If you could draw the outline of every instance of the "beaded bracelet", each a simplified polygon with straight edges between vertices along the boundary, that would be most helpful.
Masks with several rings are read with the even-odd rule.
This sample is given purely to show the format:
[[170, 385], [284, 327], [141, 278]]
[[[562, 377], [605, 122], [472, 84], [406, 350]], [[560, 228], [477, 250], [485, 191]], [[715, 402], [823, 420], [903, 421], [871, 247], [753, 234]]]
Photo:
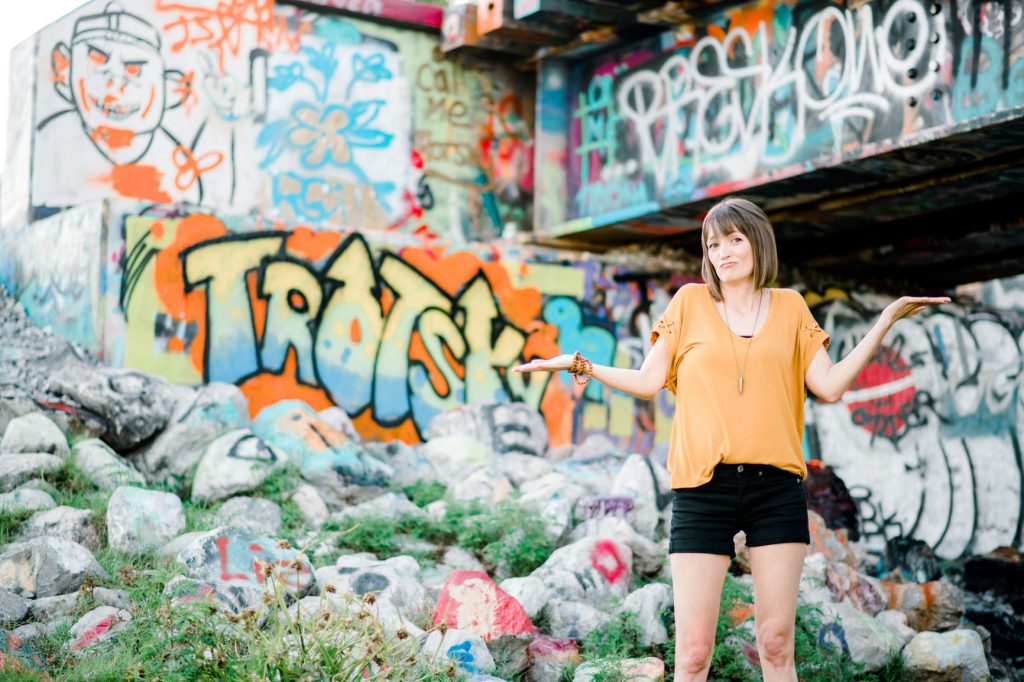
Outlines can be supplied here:
[[[574, 354], [572, 364], [568, 370], [573, 376], [574, 383], [578, 385], [586, 385], [589, 381], [593, 371], [593, 363], [588, 359], [583, 357], [578, 350]], [[579, 375], [584, 375], [584, 378], [581, 380]]]

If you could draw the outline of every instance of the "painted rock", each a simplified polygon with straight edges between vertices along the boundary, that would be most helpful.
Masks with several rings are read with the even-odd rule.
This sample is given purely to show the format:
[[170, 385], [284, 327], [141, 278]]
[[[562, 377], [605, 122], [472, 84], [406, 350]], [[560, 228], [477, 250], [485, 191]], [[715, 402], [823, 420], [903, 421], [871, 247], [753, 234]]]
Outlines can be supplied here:
[[505, 592], [482, 571], [456, 570], [449, 577], [439, 596], [433, 615], [433, 624], [444, 622], [450, 627], [473, 633], [486, 640], [508, 635], [530, 634], [536, 629], [519, 602]]
[[313, 590], [317, 582], [309, 560], [294, 549], [278, 547], [276, 541], [243, 528], [227, 526], [217, 528], [198, 538], [177, 556], [177, 561], [186, 567], [188, 577], [217, 584], [219, 590], [235, 585], [260, 591], [265, 587], [272, 591], [280, 585], [291, 597], [300, 598]]

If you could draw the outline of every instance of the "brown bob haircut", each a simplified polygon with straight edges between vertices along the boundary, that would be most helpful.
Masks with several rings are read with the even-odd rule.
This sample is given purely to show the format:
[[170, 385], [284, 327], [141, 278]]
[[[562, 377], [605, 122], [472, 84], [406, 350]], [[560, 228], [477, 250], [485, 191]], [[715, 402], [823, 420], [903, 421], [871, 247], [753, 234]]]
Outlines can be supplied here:
[[728, 197], [713, 206], [708, 212], [703, 222], [701, 241], [703, 257], [701, 270], [703, 279], [708, 285], [714, 300], [721, 301], [722, 297], [719, 278], [708, 256], [708, 237], [713, 236], [722, 237], [737, 231], [744, 235], [751, 243], [753, 255], [753, 272], [754, 284], [757, 289], [764, 288], [777, 277], [778, 261], [774, 232], [769, 220], [763, 210], [749, 200], [737, 197]]

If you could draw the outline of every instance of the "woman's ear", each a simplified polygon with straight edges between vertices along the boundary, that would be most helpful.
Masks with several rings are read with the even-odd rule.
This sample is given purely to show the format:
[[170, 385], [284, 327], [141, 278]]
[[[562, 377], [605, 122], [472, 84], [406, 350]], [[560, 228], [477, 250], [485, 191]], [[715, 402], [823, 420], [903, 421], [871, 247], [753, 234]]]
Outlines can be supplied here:
[[51, 78], [54, 84], [55, 90], [60, 97], [69, 103], [73, 103], [73, 97], [70, 82], [70, 75], [71, 55], [69, 47], [63, 42], [58, 42], [53, 49], [51, 53], [51, 64], [52, 74]]

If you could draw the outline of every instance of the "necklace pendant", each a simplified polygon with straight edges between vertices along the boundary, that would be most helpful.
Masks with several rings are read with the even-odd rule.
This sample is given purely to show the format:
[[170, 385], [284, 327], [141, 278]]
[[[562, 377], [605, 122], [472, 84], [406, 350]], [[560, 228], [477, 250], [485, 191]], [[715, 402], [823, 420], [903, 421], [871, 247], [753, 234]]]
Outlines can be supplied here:
[[744, 386], [743, 378], [744, 377], [740, 376], [738, 381], [738, 385], [739, 393], [741, 396], [743, 392], [743, 384]]

